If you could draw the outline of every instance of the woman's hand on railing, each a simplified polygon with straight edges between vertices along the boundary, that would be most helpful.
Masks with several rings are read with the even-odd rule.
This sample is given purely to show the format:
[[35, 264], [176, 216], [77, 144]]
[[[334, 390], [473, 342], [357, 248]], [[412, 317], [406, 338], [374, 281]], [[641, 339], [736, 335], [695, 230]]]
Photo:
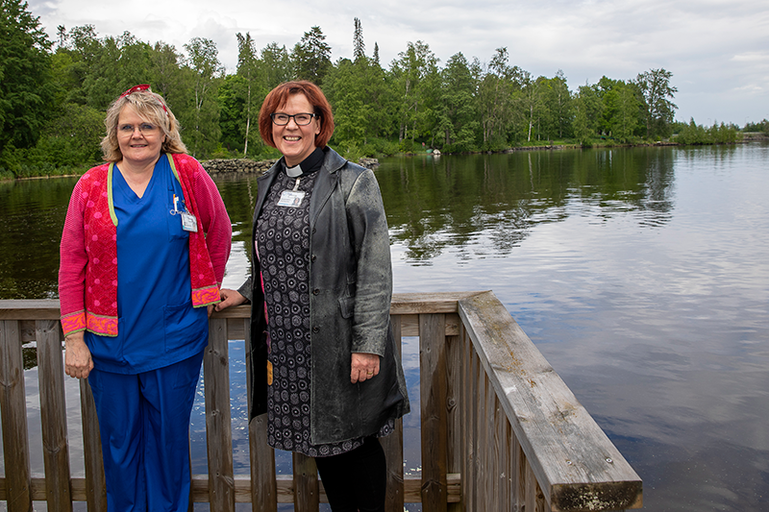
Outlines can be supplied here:
[[83, 379], [87, 378], [94, 365], [90, 351], [84, 341], [84, 332], [78, 332], [65, 337], [65, 373], [71, 377]]
[[227, 308], [232, 306], [236, 306], [242, 304], [246, 301], [246, 298], [236, 290], [228, 289], [220, 289], [220, 296], [222, 301], [215, 306], [215, 311], [220, 311]]

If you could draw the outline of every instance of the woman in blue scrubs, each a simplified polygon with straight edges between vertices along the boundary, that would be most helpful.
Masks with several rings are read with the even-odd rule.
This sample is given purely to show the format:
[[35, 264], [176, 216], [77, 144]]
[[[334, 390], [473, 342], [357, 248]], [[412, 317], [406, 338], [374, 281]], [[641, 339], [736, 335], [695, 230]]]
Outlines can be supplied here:
[[161, 97], [144, 85], [129, 89], [112, 104], [106, 117], [107, 133], [102, 145], [107, 163], [89, 170], [79, 181], [72, 195], [62, 237], [59, 288], [66, 347], [65, 372], [72, 377], [89, 378], [99, 421], [110, 511], [187, 511], [190, 491], [189, 420], [204, 350], [208, 340], [208, 310], [219, 301], [219, 291], [231, 245], [231, 223], [214, 182], [197, 161], [186, 154], [175, 118]]

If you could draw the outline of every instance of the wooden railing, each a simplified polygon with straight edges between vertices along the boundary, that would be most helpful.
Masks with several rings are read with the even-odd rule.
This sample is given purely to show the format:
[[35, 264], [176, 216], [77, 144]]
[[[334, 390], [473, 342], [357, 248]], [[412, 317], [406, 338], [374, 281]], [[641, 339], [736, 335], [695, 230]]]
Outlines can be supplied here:
[[[491, 292], [394, 295], [391, 312], [396, 338], [419, 335], [422, 476], [404, 478], [402, 426], [382, 440], [388, 459], [387, 510], [401, 512], [405, 503], [422, 503], [423, 511], [584, 511], [619, 510], [642, 507], [642, 481]], [[89, 511], [107, 511], [97, 420], [87, 380], [80, 382], [85, 478], [71, 477], [70, 470], [58, 301], [0, 301], [0, 388], [5, 476], [0, 479], [0, 500], [5, 500], [9, 511], [31, 511], [33, 501], [47, 501], [48, 511], [72, 510], [72, 501], [87, 501]], [[250, 475], [234, 474], [228, 360], [228, 340], [248, 339], [249, 307], [243, 306], [215, 314], [210, 320], [210, 339], [204, 360], [204, 369], [208, 475], [193, 475], [192, 497], [194, 502], [209, 502], [212, 512], [235, 511], [235, 503], [251, 503], [254, 511], [276, 511], [278, 503], [293, 503], [296, 511], [317, 511], [325, 496], [312, 459], [294, 454], [292, 476], [276, 475], [274, 452], [266, 443], [264, 416], [249, 424]], [[45, 478], [31, 476], [30, 453], [21, 344], [36, 340]]]

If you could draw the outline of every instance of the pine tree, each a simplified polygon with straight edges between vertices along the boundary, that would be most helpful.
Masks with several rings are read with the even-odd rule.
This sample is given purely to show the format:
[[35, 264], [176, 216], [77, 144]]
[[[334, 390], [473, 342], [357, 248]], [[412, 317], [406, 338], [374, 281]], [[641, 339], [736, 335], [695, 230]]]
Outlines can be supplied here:
[[353, 62], [357, 61], [365, 57], [365, 44], [363, 38], [362, 28], [360, 20], [357, 16], [354, 20], [354, 39]]

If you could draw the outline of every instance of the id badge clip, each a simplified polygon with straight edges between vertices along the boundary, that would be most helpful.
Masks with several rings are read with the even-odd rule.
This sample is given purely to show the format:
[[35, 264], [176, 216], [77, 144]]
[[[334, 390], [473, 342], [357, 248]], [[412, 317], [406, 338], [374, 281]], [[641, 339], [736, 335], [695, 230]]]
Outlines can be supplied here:
[[[184, 201], [180, 201], [179, 197], [175, 194], [173, 196], [173, 201], [174, 209], [170, 211], [170, 215], [179, 215], [181, 218], [182, 227], [184, 231], [196, 233], [198, 230], [196, 217], [187, 210]], [[181, 203], [181, 209], [179, 209], [179, 203]]]

